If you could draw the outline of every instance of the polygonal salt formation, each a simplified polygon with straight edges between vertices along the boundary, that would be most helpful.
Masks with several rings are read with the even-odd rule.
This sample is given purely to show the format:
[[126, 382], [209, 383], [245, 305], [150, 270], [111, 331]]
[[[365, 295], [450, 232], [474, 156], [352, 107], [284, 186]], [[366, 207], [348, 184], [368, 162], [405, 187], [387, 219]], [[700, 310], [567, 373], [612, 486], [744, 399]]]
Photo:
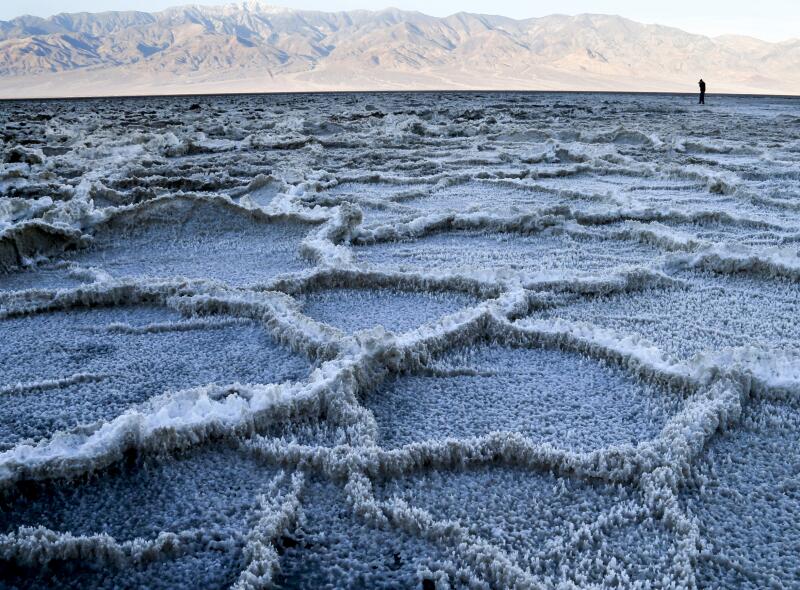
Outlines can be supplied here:
[[167, 308], [144, 306], [81, 308], [0, 320], [0, 328], [5, 336], [0, 343], [0, 394], [3, 399], [3, 410], [0, 414], [0, 445], [7, 447], [23, 439], [42, 439], [57, 431], [111, 419], [137, 404], [164, 393], [212, 383], [223, 385], [231, 383], [271, 383], [306, 378], [309, 367], [307, 359], [275, 343], [262, 327], [253, 322], [229, 317], [185, 318]]
[[275, 580], [277, 588], [293, 589], [308, 588], [406, 588], [421, 587], [419, 570], [432, 562], [447, 557], [447, 549], [398, 529], [380, 529], [366, 522], [355, 514], [340, 486], [323, 481], [310, 481], [304, 493], [303, 514], [296, 529], [281, 540], [281, 571]]
[[480, 540], [489, 544], [512, 558], [517, 566], [528, 571], [539, 584], [549, 583], [556, 587], [561, 583], [570, 582], [584, 588], [592, 584], [631, 587], [634, 583], [657, 584], [672, 577], [670, 551], [673, 541], [666, 528], [647, 511], [638, 492], [626, 485], [611, 485], [598, 481], [586, 481], [509, 467], [484, 466], [458, 470], [422, 471], [376, 485], [376, 496], [380, 501], [399, 499], [416, 508], [424, 510], [439, 522], [457, 522]]
[[31, 289], [54, 289], [75, 287], [82, 283], [87, 276], [72, 272], [67, 266], [47, 265], [37, 268], [28, 269], [20, 272], [0, 273], [0, 291], [17, 291]]
[[[243, 567], [242, 552], [248, 533], [256, 520], [259, 494], [269, 492], [273, 495], [282, 491], [267, 489], [278, 470], [262, 465], [235, 449], [219, 446], [198, 448], [161, 461], [145, 460], [116, 466], [75, 482], [55, 481], [27, 486], [25, 494], [3, 499], [0, 514], [0, 532], [24, 534], [20, 527], [43, 527], [56, 534], [91, 537], [83, 550], [66, 550], [62, 556], [53, 544], [31, 542], [25, 550], [29, 553], [14, 562], [0, 561], [2, 583], [37, 588], [114, 588], [131, 586], [155, 588], [189, 587], [201, 580], [204, 588], [230, 587]], [[134, 559], [117, 547], [136, 540], [142, 544], [156, 542], [151, 550]]]
[[797, 525], [800, 514], [800, 487], [797, 482], [800, 465], [800, 444], [797, 439], [800, 428], [800, 412], [794, 403], [758, 401], [746, 408], [741, 422], [737, 428], [718, 435], [708, 446], [706, 452], [698, 461], [681, 495], [681, 505], [699, 526], [701, 542], [697, 571], [698, 584], [702, 587], [717, 587], [752, 589], [771, 587], [792, 587], [800, 574], [800, 529]]
[[131, 211], [120, 215], [98, 229], [93, 247], [89, 250], [72, 254], [71, 259], [88, 266], [97, 266], [116, 277], [177, 277], [214, 279], [235, 285], [265, 282], [278, 275], [302, 270], [312, 265], [300, 255], [300, 244], [313, 226], [307, 223], [286, 219], [272, 219], [256, 213], [249, 213], [234, 206], [199, 200], [162, 200], [152, 204], [146, 203]]
[[515, 186], [511, 181], [471, 181], [437, 188], [398, 200], [404, 205], [418, 209], [421, 215], [450, 210], [460, 212], [478, 210], [487, 210], [503, 214], [519, 211], [534, 211], [538, 209], [563, 204], [563, 200], [556, 195], [520, 184]]

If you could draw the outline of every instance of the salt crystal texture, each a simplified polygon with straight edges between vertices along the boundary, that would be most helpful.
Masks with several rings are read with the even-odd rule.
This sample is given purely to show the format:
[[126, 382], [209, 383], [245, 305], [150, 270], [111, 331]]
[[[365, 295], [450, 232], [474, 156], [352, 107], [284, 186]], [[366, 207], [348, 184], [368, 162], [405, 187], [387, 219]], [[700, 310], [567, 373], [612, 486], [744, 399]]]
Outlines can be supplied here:
[[576, 94], [450, 93], [154, 98], [0, 104], [0, 494], [0, 586], [12, 588], [553, 588], [797, 588], [799, 577], [800, 301], [800, 133], [796, 100], [716, 96], [703, 110], [681, 97]]

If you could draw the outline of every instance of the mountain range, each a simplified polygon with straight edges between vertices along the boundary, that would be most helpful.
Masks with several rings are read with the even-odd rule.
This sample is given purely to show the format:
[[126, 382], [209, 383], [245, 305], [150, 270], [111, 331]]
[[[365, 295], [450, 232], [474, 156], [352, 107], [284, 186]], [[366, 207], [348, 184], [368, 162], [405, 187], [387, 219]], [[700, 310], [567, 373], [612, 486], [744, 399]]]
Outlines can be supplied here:
[[700, 76], [708, 82], [709, 92], [800, 94], [800, 39], [772, 43], [741, 36], [707, 37], [664, 26], [638, 23], [618, 16], [587, 14], [575, 16], [557, 15], [521, 20], [497, 16], [462, 13], [443, 18], [394, 9], [379, 11], [320, 12], [285, 9], [251, 1], [219, 7], [182, 6], [155, 13], [123, 12], [61, 14], [47, 18], [27, 16], [0, 22], [0, 98], [33, 97], [284, 91], [482, 89], [637, 91], [695, 92]]

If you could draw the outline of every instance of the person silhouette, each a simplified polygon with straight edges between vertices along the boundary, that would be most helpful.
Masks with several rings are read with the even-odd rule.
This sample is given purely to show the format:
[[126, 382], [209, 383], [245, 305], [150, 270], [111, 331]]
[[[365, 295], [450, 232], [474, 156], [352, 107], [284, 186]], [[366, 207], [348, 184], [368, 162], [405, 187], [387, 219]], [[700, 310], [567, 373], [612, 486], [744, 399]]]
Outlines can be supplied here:
[[706, 84], [702, 78], [699, 81], [700, 95], [699, 100], [699, 104], [705, 104], [705, 100]]

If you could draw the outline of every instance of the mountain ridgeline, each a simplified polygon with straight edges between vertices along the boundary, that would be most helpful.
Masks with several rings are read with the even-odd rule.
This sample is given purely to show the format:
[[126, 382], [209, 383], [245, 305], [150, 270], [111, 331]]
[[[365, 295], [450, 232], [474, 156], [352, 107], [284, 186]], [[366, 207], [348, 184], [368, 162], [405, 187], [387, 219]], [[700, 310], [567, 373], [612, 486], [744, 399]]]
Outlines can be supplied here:
[[128, 12], [61, 14], [46, 19], [28, 16], [0, 22], [0, 97], [80, 95], [325, 90], [471, 89], [674, 91], [693, 92], [701, 75], [709, 82], [709, 91], [800, 94], [800, 39], [775, 44], [736, 35], [712, 38], [658, 25], [647, 25], [610, 15], [551, 16], [526, 20], [462, 13], [443, 18], [393, 9], [328, 13], [275, 8], [255, 1], [219, 7], [180, 6], [156, 13]]

